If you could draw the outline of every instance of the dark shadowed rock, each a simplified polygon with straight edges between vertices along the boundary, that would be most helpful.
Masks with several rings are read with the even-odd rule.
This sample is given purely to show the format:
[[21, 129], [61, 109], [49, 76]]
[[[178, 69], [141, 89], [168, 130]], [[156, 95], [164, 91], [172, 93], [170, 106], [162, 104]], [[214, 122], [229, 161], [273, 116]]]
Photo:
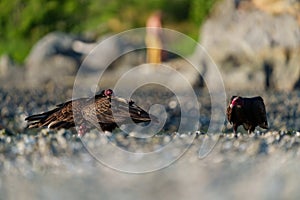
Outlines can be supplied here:
[[96, 42], [89, 46], [83, 43], [79, 44], [79, 43], [76, 44], [78, 48], [86, 48], [86, 53], [87, 57], [82, 64], [85, 68], [86, 69], [95, 70], [104, 69], [107, 67], [120, 56], [121, 46], [121, 45], [117, 38], [113, 37], [105, 36], [101, 38]]

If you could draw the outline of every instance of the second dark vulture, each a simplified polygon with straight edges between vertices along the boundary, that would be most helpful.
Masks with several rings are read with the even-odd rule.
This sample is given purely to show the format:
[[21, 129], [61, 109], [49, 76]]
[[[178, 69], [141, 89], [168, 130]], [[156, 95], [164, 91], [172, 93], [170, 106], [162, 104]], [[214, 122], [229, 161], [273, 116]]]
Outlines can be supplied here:
[[249, 134], [254, 131], [256, 126], [260, 126], [262, 128], [267, 129], [268, 125], [265, 106], [263, 99], [259, 96], [250, 98], [246, 98], [238, 96], [232, 96], [228, 107], [227, 108], [227, 116], [228, 120], [232, 125], [233, 123], [233, 130], [235, 135], [237, 134], [237, 130], [238, 126], [243, 125], [244, 129], [248, 131]]

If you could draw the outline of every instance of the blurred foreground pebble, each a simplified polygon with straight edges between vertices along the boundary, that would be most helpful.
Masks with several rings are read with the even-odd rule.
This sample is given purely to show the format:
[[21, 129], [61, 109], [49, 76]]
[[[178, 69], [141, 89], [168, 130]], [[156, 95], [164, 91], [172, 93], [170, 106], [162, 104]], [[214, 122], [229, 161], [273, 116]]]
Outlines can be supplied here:
[[[43, 129], [34, 135], [19, 134], [15, 136], [0, 134], [0, 170], [9, 171], [13, 169], [15, 170], [28, 167], [28, 171], [37, 171], [59, 167], [68, 169], [68, 165], [74, 167], [72, 161], [80, 162], [97, 163], [86, 150], [86, 148], [92, 151], [96, 149], [99, 151], [107, 145], [113, 145], [126, 151], [135, 152], [148, 153], [162, 149], [174, 140], [179, 152], [183, 148], [189, 147], [188, 150], [193, 157], [197, 158], [198, 153], [203, 144], [207, 140], [211, 140], [211, 148], [202, 159], [216, 154], [222, 157], [222, 160], [233, 161], [237, 159], [247, 159], [259, 156], [265, 156], [274, 154], [279, 152], [289, 154], [295, 157], [300, 156], [300, 132], [271, 131], [264, 134], [253, 134], [251, 135], [243, 134], [236, 138], [231, 134], [222, 133], [224, 134], [207, 135], [205, 134], [199, 135], [195, 133], [187, 134], [156, 135], [149, 138], [137, 138], [129, 136], [124, 136], [121, 132], [107, 136], [100, 134], [97, 130], [93, 130], [81, 139], [68, 130], [63, 129], [57, 132]], [[90, 156], [91, 159], [85, 160], [86, 156]], [[68, 159], [70, 163], [64, 163]]]

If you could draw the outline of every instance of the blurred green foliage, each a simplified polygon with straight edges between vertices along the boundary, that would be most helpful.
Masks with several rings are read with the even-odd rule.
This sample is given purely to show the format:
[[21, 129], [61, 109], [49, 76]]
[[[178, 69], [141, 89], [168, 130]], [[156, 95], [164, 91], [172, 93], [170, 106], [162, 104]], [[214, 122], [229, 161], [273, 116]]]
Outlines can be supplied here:
[[21, 0], [0, 0], [0, 54], [7, 53], [19, 62], [23, 62], [33, 44], [46, 34], [52, 31], [60, 31], [77, 34], [84, 34], [95, 38], [107, 33], [116, 33], [128, 29], [138, 27], [143, 27], [149, 14], [155, 10], [160, 10], [164, 12], [163, 18], [164, 27], [175, 29], [188, 35], [197, 40], [199, 27], [205, 18], [209, 13], [213, 4], [218, 0], [121, 0], [115, 0], [111, 1], [105, 0], [29, 0], [25, 1]]

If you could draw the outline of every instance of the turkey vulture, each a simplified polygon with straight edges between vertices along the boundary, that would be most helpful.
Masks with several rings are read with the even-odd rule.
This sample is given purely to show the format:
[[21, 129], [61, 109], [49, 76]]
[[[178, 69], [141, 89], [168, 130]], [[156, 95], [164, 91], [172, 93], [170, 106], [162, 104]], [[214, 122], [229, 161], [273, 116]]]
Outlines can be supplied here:
[[103, 132], [108, 131], [110, 132], [121, 124], [130, 123], [132, 121], [136, 123], [146, 122], [150, 122], [151, 118], [157, 122], [157, 119], [135, 104], [132, 100], [128, 100], [114, 96], [112, 89], [106, 89], [94, 97], [88, 98], [82, 98], [66, 102], [58, 105], [52, 110], [43, 113], [30, 116], [25, 119], [28, 123], [28, 128], [32, 128], [47, 127], [53, 129], [67, 128], [75, 127], [74, 116], [77, 124], [79, 125], [78, 135], [83, 136], [87, 130], [93, 127], [98, 127], [99, 124]]
[[250, 98], [246, 98], [238, 96], [232, 96], [230, 102], [230, 103], [227, 109], [227, 116], [228, 120], [233, 126], [234, 133], [236, 136], [238, 126], [243, 125], [244, 129], [248, 131], [249, 134], [254, 131], [254, 130], [256, 126], [260, 126], [262, 128], [266, 129], [268, 128], [268, 124], [266, 115], [266, 111], [263, 99], [259, 96]]

